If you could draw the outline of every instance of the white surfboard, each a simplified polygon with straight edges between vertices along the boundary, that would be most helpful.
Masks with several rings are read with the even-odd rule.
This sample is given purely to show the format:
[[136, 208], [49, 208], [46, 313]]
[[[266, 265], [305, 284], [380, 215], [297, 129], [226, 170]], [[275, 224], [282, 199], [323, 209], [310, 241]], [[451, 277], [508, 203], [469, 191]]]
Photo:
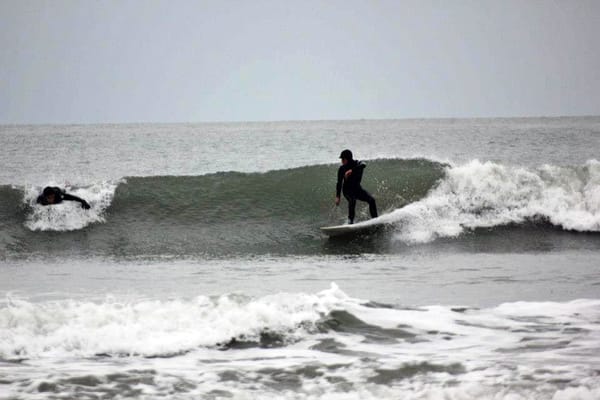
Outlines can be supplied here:
[[331, 226], [321, 227], [321, 232], [325, 234], [330, 237], [342, 236], [346, 235], [359, 234], [365, 234], [374, 232], [380, 229], [385, 225], [382, 221], [373, 220], [369, 220], [354, 224], [350, 224]]

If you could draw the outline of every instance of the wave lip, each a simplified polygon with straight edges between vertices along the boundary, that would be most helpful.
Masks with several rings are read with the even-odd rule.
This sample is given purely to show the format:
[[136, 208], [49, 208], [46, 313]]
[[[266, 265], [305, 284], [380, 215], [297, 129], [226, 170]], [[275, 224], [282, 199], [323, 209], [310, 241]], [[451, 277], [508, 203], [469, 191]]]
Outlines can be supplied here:
[[581, 166], [567, 167], [545, 165], [536, 169], [503, 165], [489, 161], [474, 160], [464, 165], [446, 168], [446, 175], [426, 197], [393, 212], [386, 217], [386, 222], [393, 223], [401, 227], [396, 235], [399, 240], [409, 243], [425, 243], [440, 237], [456, 237], [467, 229], [488, 228], [533, 220], [544, 220], [568, 230], [583, 232], [600, 232], [600, 162], [592, 159]]
[[31, 187], [26, 189], [24, 201], [31, 207], [32, 211], [28, 214], [24, 225], [29, 229], [35, 231], [71, 231], [81, 229], [91, 224], [105, 222], [105, 213], [112, 201], [117, 187], [121, 181], [115, 182], [110, 182], [106, 181], [87, 186], [77, 187], [67, 187], [66, 191], [71, 194], [75, 195], [84, 199], [90, 204], [91, 208], [87, 210], [81, 208], [78, 202], [67, 201], [51, 206], [44, 206], [36, 204], [36, 200], [43, 188], [39, 187]]

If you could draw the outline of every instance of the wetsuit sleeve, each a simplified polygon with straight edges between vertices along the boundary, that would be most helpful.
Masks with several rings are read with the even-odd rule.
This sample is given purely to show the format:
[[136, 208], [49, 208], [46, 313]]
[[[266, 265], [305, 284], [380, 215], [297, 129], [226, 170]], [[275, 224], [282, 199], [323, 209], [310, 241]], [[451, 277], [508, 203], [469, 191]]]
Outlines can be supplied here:
[[355, 167], [353, 169], [355, 170], [356, 178], [359, 183], [361, 182], [364, 170], [366, 168], [366, 164], [362, 163], [364, 162], [359, 161]]
[[336, 197], [340, 197], [342, 186], [342, 184], [344, 176], [344, 172], [342, 167], [341, 166], [338, 170], [338, 174], [336, 188]]
[[88, 209], [90, 208], [89, 204], [84, 200], [78, 197], [64, 192], [62, 196], [63, 200], [72, 201], [76, 201], [80, 203], [81, 203], [82, 207]]
[[36, 203], [39, 204], [43, 205], [47, 205], [46, 200], [45, 202], [45, 197], [42, 195], [41, 195], [37, 197]]

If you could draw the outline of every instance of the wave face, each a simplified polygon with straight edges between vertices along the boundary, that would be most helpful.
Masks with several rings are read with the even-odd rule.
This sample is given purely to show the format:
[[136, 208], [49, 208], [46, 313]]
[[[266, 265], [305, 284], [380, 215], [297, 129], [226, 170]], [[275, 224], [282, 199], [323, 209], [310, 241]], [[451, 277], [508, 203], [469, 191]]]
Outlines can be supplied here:
[[376, 398], [544, 399], [593, 399], [600, 395], [600, 384], [597, 377], [599, 334], [600, 301], [583, 299], [566, 302], [525, 302], [505, 303], [493, 308], [476, 309], [467, 307], [433, 306], [410, 308], [374, 303], [350, 297], [332, 283], [331, 288], [315, 293], [281, 293], [255, 298], [232, 294], [165, 300], [107, 298], [103, 301], [71, 300], [38, 302], [8, 298], [0, 302], [0, 375], [4, 370], [3, 383], [9, 394], [24, 398], [39, 398], [48, 392], [62, 398], [86, 398], [101, 392], [105, 398], [139, 397], [214, 398], [288, 398], [292, 399], [339, 398]]
[[[407, 245], [430, 242], [437, 238], [456, 237], [466, 232], [474, 232], [476, 237], [488, 235], [490, 230], [500, 236], [506, 226], [520, 229], [532, 223], [535, 234], [548, 234], [535, 227], [554, 226], [553, 235], [567, 231], [600, 232], [600, 162], [592, 160], [580, 166], [568, 167], [546, 165], [535, 169], [474, 160], [464, 165], [452, 166], [422, 159], [406, 160], [370, 160], [363, 184], [377, 199], [382, 221], [388, 226], [383, 233], [350, 242], [323, 241], [318, 228], [327, 224], [338, 224], [346, 219], [346, 203], [337, 208], [333, 206], [336, 165], [319, 165], [260, 173], [227, 172], [200, 176], [132, 177], [114, 182], [103, 182], [66, 189], [91, 203], [91, 210], [82, 210], [77, 203], [67, 202], [56, 206], [44, 207], [34, 204], [41, 187], [1, 187], [0, 211], [1, 219], [0, 243], [9, 255], [58, 254], [68, 253], [109, 256], [168, 256], [252, 254], [311, 254], [324, 252], [385, 252], [405, 249]], [[359, 202], [358, 219], [368, 219], [367, 207]]]
[[[5, 186], [1, 188], [0, 212], [4, 221], [2, 242], [7, 251], [16, 254], [78, 253], [114, 256], [178, 255], [205, 254], [210, 255], [260, 253], [310, 253], [320, 251], [322, 246], [319, 225], [343, 222], [346, 212], [346, 207], [335, 208], [333, 204], [337, 165], [316, 165], [261, 173], [226, 172], [199, 176], [129, 177], [117, 182], [103, 182], [86, 186], [66, 188], [89, 201], [92, 208], [88, 211], [80, 210], [78, 203], [66, 202], [58, 206], [44, 207], [35, 204], [35, 199], [42, 187], [18, 188]], [[376, 197], [381, 211], [390, 211], [423, 197], [443, 175], [443, 164], [417, 158], [413, 160], [377, 160], [368, 162], [368, 173], [362, 183]], [[360, 207], [358, 217], [367, 218], [367, 210]]]

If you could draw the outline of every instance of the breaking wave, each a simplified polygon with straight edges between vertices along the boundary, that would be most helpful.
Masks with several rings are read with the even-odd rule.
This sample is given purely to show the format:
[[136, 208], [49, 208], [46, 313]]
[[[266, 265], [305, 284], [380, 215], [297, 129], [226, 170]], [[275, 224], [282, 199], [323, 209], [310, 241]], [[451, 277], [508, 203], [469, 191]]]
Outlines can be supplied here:
[[[600, 392], [597, 378], [600, 300], [582, 299], [565, 302], [515, 302], [484, 309], [435, 305], [415, 308], [374, 303], [350, 297], [333, 283], [330, 288], [317, 293], [282, 293], [253, 298], [237, 294], [165, 300], [108, 298], [98, 302], [71, 299], [38, 303], [10, 298], [0, 301], [0, 366], [11, 372], [3, 376], [5, 388], [19, 397], [38, 398], [50, 392], [60, 393], [62, 397], [82, 397], [82, 393], [104, 393], [106, 398], [120, 398], [124, 392], [134, 398], [142, 387], [147, 398], [175, 394], [179, 398], [217, 398], [211, 390], [218, 387], [221, 397], [246, 398], [255, 394], [262, 398], [411, 398], [418, 399], [444, 397], [467, 399], [592, 399]], [[40, 369], [38, 374], [24, 375], [33, 368]]]
[[[314, 165], [299, 168], [258, 173], [227, 172], [197, 176], [130, 177], [117, 181], [67, 187], [68, 191], [87, 200], [92, 206], [91, 210], [82, 210], [77, 203], [68, 202], [50, 207], [37, 206], [34, 201], [43, 187], [0, 186], [0, 244], [8, 254], [67, 252], [115, 256], [220, 254], [310, 254], [323, 252], [323, 238], [318, 230], [320, 226], [342, 223], [346, 215], [345, 201], [340, 207], [333, 207], [336, 165]], [[552, 225], [559, 230], [577, 232], [600, 232], [600, 162], [592, 160], [576, 167], [545, 165], [536, 168], [505, 165], [475, 160], [462, 165], [450, 165], [422, 159], [369, 160], [363, 186], [376, 197], [381, 216], [378, 220], [387, 226], [384, 233], [368, 243], [360, 241], [351, 247], [357, 251], [383, 252], [411, 244], [431, 242], [437, 238], [456, 237], [467, 231], [490, 230], [505, 226], [520, 226], [526, 223]], [[369, 219], [366, 207], [359, 202], [357, 219]], [[337, 252], [334, 241], [324, 249]]]
[[386, 215], [385, 220], [400, 225], [396, 238], [410, 243], [427, 242], [439, 237], [455, 237], [468, 229], [487, 228], [512, 224], [520, 224], [527, 221], [544, 221], [567, 230], [583, 232], [600, 232], [600, 162], [593, 160], [576, 167], [562, 167], [547, 165], [534, 169], [502, 165], [497, 163], [474, 160], [465, 165], [447, 168], [445, 176], [425, 198]]

